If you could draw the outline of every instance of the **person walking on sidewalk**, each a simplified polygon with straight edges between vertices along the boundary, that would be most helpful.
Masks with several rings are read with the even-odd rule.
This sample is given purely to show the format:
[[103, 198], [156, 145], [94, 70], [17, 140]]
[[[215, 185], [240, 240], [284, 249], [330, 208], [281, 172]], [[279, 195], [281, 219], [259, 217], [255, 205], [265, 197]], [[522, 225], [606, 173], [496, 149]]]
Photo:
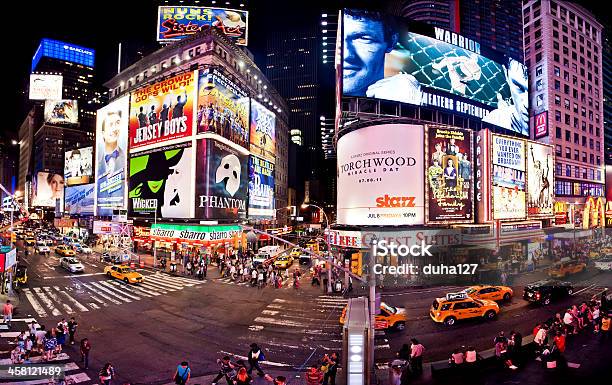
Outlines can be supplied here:
[[88, 339], [89, 338], [83, 338], [80, 343], [80, 349], [81, 361], [83, 364], [85, 369], [88, 369], [89, 361], [89, 355], [91, 348], [91, 344]]
[[323, 379], [323, 385], [335, 385], [336, 378], [338, 366], [338, 357], [335, 352], [330, 355], [325, 354], [323, 358], [323, 366], [326, 366], [327, 368], [325, 371]]
[[115, 375], [114, 367], [113, 367], [111, 363], [106, 363], [99, 373], [99, 378], [102, 385], [110, 385], [112, 380]]
[[71, 318], [67, 325], [68, 329], [69, 337], [69, 341], [71, 345], [74, 345], [75, 341], [75, 335], [78, 325], [78, 324], [74, 317], [71, 317]]
[[422, 374], [423, 370], [422, 366], [423, 360], [423, 354], [425, 349], [423, 345], [419, 343], [416, 338], [411, 338], [411, 355], [410, 362], [411, 368], [414, 373], [418, 375]]
[[221, 366], [218, 375], [212, 380], [212, 385], [216, 385], [219, 380], [224, 377], [227, 381], [227, 385], [233, 385], [233, 378], [235, 375], [235, 365], [230, 362], [230, 356], [224, 356], [222, 360], [217, 359], [217, 363]]
[[609, 337], [611, 325], [611, 319], [609, 314], [604, 314], [601, 321], [601, 326], [600, 330], [601, 335], [600, 340], [601, 342], [606, 341]]
[[7, 299], [5, 304], [3, 306], [3, 321], [10, 329], [14, 309], [13, 305], [12, 305], [10, 300]]
[[178, 365], [173, 378], [175, 384], [179, 385], [183, 385], [187, 384], [187, 383], [190, 378], [191, 373], [191, 369], [189, 367], [188, 362], [184, 361]]
[[261, 376], [265, 374], [260, 365], [259, 362], [265, 360], [265, 357], [262, 351], [255, 342], [250, 345], [250, 350], [248, 354], [248, 361], [249, 365], [248, 374], [251, 374], [254, 368], [257, 369], [258, 375]]
[[251, 385], [253, 381], [252, 377], [249, 375], [245, 367], [240, 367], [236, 376], [235, 381], [235, 385]]

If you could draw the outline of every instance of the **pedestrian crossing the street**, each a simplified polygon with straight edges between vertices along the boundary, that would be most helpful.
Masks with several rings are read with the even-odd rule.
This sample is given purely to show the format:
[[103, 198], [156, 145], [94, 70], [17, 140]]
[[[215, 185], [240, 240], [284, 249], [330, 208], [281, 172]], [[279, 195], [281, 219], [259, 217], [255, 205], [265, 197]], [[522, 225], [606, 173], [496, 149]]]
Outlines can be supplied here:
[[[214, 281], [219, 282], [225, 284], [241, 286], [246, 287], [257, 287], [253, 286], [250, 280], [246, 281], [233, 280], [232, 278], [228, 277], [226, 278], [219, 278]], [[280, 289], [287, 289], [292, 288], [293, 280], [292, 278], [284, 277]], [[272, 284], [268, 284], [264, 287], [274, 288]]]
[[36, 287], [26, 287], [21, 289], [24, 297], [32, 307], [36, 316], [43, 318], [46, 317], [71, 316], [76, 313], [81, 313], [93, 311], [112, 305], [118, 305], [155, 297], [188, 288], [200, 285], [207, 280], [202, 281], [159, 273], [145, 275], [142, 283], [131, 285], [113, 279], [84, 281], [76, 279], [70, 286], [51, 285]]
[[[63, 366], [65, 377], [67, 383], [87, 385], [95, 383], [81, 367], [75, 362], [71, 360], [69, 355], [65, 352], [60, 353], [55, 355], [51, 361], [43, 361], [42, 357], [38, 352], [34, 352], [26, 363], [34, 364], [49, 363]], [[15, 340], [21, 331], [27, 331], [32, 321], [37, 322], [35, 318], [21, 318], [12, 320], [11, 328], [4, 324], [0, 324], [0, 366], [12, 365], [11, 352], [16, 348], [16, 344]], [[5, 385], [30, 385], [49, 384], [49, 379], [22, 381], [16, 379], [13, 381], [7, 379], [1, 382]], [[36, 322], [37, 328], [41, 326]]]

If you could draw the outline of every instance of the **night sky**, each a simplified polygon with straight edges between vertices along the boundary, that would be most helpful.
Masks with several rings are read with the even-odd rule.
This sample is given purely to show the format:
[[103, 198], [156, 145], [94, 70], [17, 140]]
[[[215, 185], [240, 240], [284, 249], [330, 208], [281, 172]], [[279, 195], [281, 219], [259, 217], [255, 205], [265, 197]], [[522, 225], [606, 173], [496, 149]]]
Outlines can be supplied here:
[[[9, 119], [4, 124], [2, 130], [3, 134], [16, 137], [18, 128], [29, 108], [29, 103], [22, 92], [28, 83], [31, 60], [41, 38], [46, 37], [65, 41], [91, 48], [96, 50], [96, 75], [100, 83], [109, 79], [116, 73], [117, 63], [117, 47], [119, 42], [133, 54], [136, 50], [153, 51], [157, 46], [155, 39], [157, 14], [157, 2], [142, 0], [111, 0], [103, 2], [64, 1], [25, 3], [27, 9], [17, 12], [18, 16], [5, 16], [2, 23], [4, 32], [5, 54], [9, 58], [12, 69], [7, 74], [10, 89], [15, 91], [9, 94]], [[318, 15], [323, 8], [337, 8], [345, 6], [361, 7], [384, 2], [380, 0], [372, 1], [311, 0], [305, 1], [247, 0], [246, 4], [249, 11], [249, 48], [254, 54], [258, 65], [263, 68], [265, 64], [265, 48], [267, 35], [273, 33], [282, 33], [290, 35], [291, 29], [299, 27], [305, 23], [319, 22]], [[600, 15], [606, 15], [605, 2], [591, 0], [579, 2]]]

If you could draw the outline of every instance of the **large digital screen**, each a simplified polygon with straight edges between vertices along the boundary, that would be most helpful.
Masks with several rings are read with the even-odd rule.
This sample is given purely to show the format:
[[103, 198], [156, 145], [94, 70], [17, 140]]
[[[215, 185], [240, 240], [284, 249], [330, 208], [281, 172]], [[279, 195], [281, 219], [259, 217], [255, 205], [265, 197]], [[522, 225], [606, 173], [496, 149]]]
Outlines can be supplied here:
[[528, 98], [528, 75], [526, 67], [521, 63], [493, 51], [481, 53], [480, 43], [443, 29], [389, 16], [374, 12], [348, 9], [342, 13], [342, 88], [344, 96], [366, 97], [440, 108], [473, 117], [486, 123], [529, 136]]
[[250, 147], [251, 153], [271, 161], [275, 162], [275, 139], [276, 119], [275, 114], [266, 108], [262, 104], [251, 98], [250, 119]]
[[425, 188], [424, 171], [424, 134], [422, 125], [396, 124], [383, 124], [358, 129], [343, 136], [338, 140], [337, 154], [338, 158], [337, 183], [337, 223], [349, 225], [424, 225]]
[[94, 215], [94, 199], [95, 183], [75, 186], [70, 186], [65, 188], [65, 203], [64, 210], [66, 214], [75, 215]]
[[525, 185], [526, 181], [525, 168], [525, 141], [509, 137], [497, 135], [492, 135], [492, 158], [493, 210], [493, 219], [524, 219], [526, 216], [526, 198]]
[[249, 99], [245, 92], [228, 79], [216, 69], [203, 70], [199, 75], [198, 94], [197, 123], [198, 133], [213, 132], [247, 149], [249, 148]]
[[35, 71], [39, 62], [42, 57], [48, 57], [61, 60], [84, 65], [88, 67], [94, 67], [95, 57], [95, 50], [65, 42], [51, 39], [44, 38], [37, 49], [32, 61], [31, 70]]
[[63, 75], [36, 74], [30, 74], [29, 100], [62, 100], [62, 91]]
[[160, 6], [158, 9], [158, 18], [157, 41], [163, 42], [179, 40], [208, 29], [214, 29], [228, 37], [237, 45], [247, 45], [248, 41], [248, 11], [219, 8], [188, 6]]
[[247, 213], [248, 185], [248, 155], [224, 143], [211, 139], [200, 139], [197, 144], [196, 179], [196, 194], [195, 211], [196, 217], [210, 219], [238, 219], [245, 218]]
[[97, 215], [112, 215], [114, 209], [125, 209], [126, 175], [127, 164], [128, 132], [129, 96], [125, 96], [98, 110], [96, 122], [96, 179], [95, 202]]
[[71, 150], [65, 152], [64, 175], [66, 186], [69, 186], [92, 183], [93, 179], [93, 147], [85, 147], [82, 148]]
[[426, 194], [427, 198], [426, 213], [426, 223], [474, 223], [473, 180], [473, 168], [472, 131], [455, 127], [427, 126], [426, 131]]
[[57, 198], [60, 200], [60, 207], [63, 207], [64, 191], [64, 178], [60, 173], [38, 172], [33, 180], [32, 193], [33, 195], [32, 206], [51, 207], [56, 207]]
[[274, 196], [275, 185], [274, 180], [274, 163], [255, 156], [249, 156], [249, 179], [248, 183], [249, 189], [249, 199], [248, 210], [249, 218], [256, 217], [265, 217], [269, 218], [274, 217], [275, 211], [274, 205], [275, 201]]
[[129, 168], [128, 211], [129, 215], [134, 217], [141, 216], [164, 218], [186, 218], [191, 217], [191, 209], [193, 205], [192, 192], [192, 151], [191, 142], [166, 146], [150, 150], [131, 154]]
[[51, 124], [78, 124], [78, 104], [77, 100], [45, 100], [44, 111], [44, 121]]
[[174, 139], [184, 138], [192, 135], [193, 114], [196, 85], [195, 72], [187, 72], [137, 90], [131, 93], [130, 117], [129, 122], [129, 134], [130, 151], [146, 145], [161, 143]]
[[554, 217], [554, 184], [553, 180], [554, 168], [554, 162], [553, 147], [535, 142], [527, 141], [527, 148], [527, 213], [530, 218]]

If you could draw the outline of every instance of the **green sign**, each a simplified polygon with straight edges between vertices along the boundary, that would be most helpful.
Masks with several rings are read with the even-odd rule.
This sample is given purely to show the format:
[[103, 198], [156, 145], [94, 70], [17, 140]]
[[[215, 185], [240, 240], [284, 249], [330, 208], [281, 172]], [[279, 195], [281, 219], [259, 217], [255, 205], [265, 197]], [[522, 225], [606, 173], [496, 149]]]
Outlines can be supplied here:
[[198, 241], [211, 242], [230, 241], [237, 235], [241, 235], [242, 229], [239, 225], [227, 225], [205, 226], [189, 225], [167, 224], [153, 224], [151, 230], [151, 236], [155, 237], [175, 239], [179, 241]]

